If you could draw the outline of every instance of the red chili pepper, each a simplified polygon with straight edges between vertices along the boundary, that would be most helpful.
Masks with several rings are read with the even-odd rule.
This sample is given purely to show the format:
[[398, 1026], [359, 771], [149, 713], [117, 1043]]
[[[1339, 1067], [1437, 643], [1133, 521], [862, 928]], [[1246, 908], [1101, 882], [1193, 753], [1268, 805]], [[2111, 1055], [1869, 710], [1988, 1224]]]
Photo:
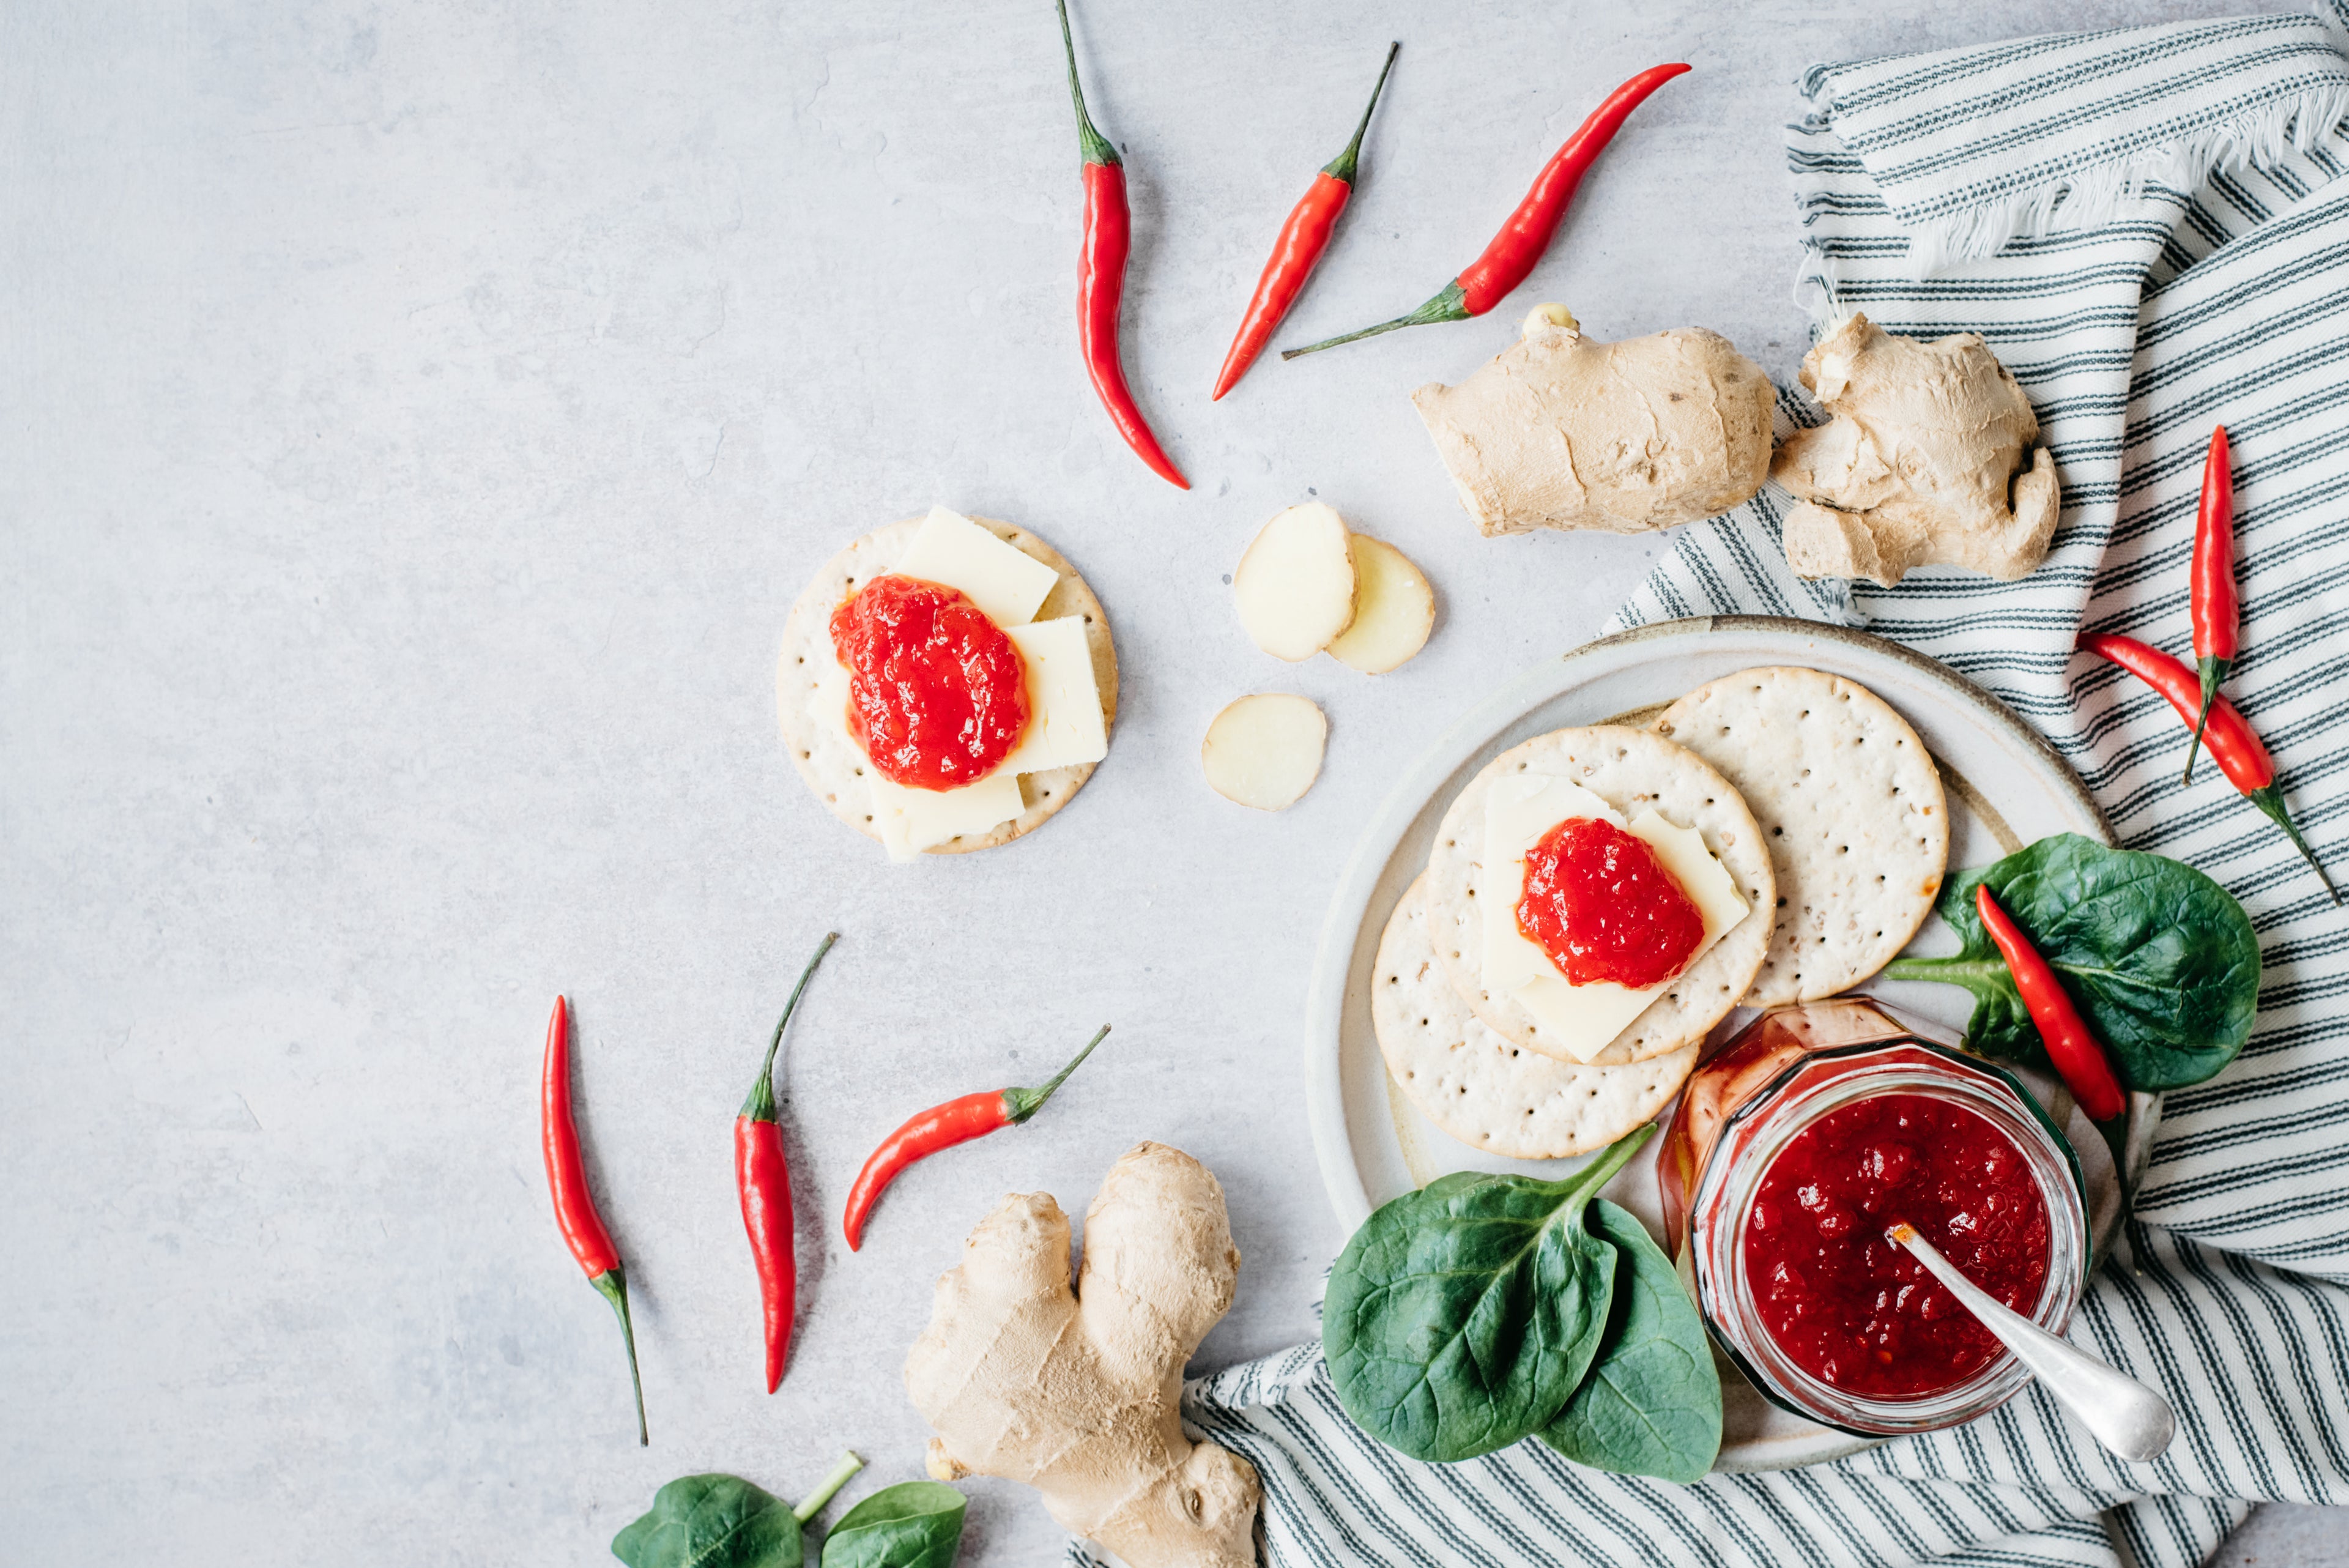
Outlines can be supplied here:
[[1548, 245], [1583, 176], [1629, 116], [1659, 86], [1691, 68], [1686, 63], [1651, 67], [1618, 88], [1558, 149], [1508, 220], [1480, 257], [1438, 294], [1411, 314], [1377, 326], [1283, 352], [1284, 359], [1413, 325], [1464, 320], [1489, 311], [1526, 279]]
[[[2210, 707], [2204, 742], [2225, 777], [2283, 830], [2318, 875], [2337, 906], [2343, 899], [2330, 877], [2292, 821], [2280, 789], [2273, 782], [2276, 771], [2271, 755], [2251, 725], [2225, 697], [2219, 696]], [[2078, 646], [2129, 670], [2154, 687], [2189, 727], [2194, 724], [2200, 688], [2195, 672], [2173, 658], [2138, 640], [2117, 635], [2101, 634], [2081, 637]]]
[[1245, 375], [1294, 302], [1330, 241], [1336, 222], [1347, 205], [1355, 183], [1360, 149], [1371, 115], [1400, 48], [1399, 40], [1393, 44], [1352, 140], [1340, 155], [1321, 170], [1285, 222], [1220, 372], [1211, 400], [1218, 400]]
[[1086, 206], [1080, 265], [1078, 302], [1081, 348], [1097, 394], [1126, 441], [1153, 471], [1182, 490], [1191, 486], [1161, 447], [1127, 388], [1120, 355], [1119, 323], [1124, 273], [1131, 247], [1131, 223], [1123, 167], [1114, 147], [1092, 125], [1078, 78], [1065, 0], [1058, 0], [1070, 85], [1078, 119]]
[[2101, 1123], [2120, 1116], [2126, 1108], [2126, 1096], [2102, 1045], [2080, 1014], [2054, 971], [1985, 884], [1977, 884], [1976, 908], [1986, 929], [2004, 959], [2050, 1059], [2090, 1120]]
[[649, 1445], [624, 1272], [617, 1251], [595, 1208], [586, 1179], [570, 1097], [570, 1020], [565, 998], [557, 996], [548, 1027], [542, 1080], [542, 1123], [543, 1153], [558, 1228], [592, 1284], [613, 1305], [625, 1336], [638, 1417], [640, 1446]]
[[1087, 1045], [1046, 1084], [1037, 1088], [1009, 1088], [968, 1095], [918, 1113], [893, 1132], [870, 1156], [859, 1174], [848, 1198], [843, 1229], [852, 1251], [861, 1250], [862, 1234], [871, 1211], [884, 1191], [908, 1166], [936, 1152], [1025, 1121], [1034, 1115], [1111, 1030], [1104, 1024]]
[[2233, 565], [2233, 504], [2229, 439], [2224, 425], [2215, 428], [2206, 457], [2191, 564], [2190, 613], [2200, 681], [2199, 704], [2182, 781], [2189, 784], [2213, 702], [2237, 653], [2240, 616]]
[[795, 1263], [790, 1174], [783, 1149], [771, 1075], [784, 1031], [818, 964], [838, 939], [836, 931], [826, 935], [805, 967], [779, 1021], [756, 1081], [739, 1113], [734, 1130], [735, 1168], [742, 1212], [761, 1290], [767, 1393], [776, 1392], [785, 1366], [795, 1309]]

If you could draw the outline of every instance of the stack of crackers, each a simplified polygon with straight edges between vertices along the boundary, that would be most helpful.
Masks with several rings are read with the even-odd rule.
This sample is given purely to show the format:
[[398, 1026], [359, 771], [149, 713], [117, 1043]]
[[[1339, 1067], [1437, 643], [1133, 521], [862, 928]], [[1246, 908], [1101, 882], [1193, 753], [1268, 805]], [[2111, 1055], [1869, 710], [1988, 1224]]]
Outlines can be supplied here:
[[[1643, 727], [1607, 724], [1557, 730], [1495, 756], [1459, 791], [1439, 826], [1427, 865], [1394, 909], [1377, 953], [1371, 1015], [1390, 1075], [1409, 1099], [1447, 1135], [1484, 1152], [1527, 1160], [1577, 1155], [1611, 1143], [1668, 1106], [1693, 1067], [1708, 1034], [1738, 1007], [1759, 1009], [1836, 995], [1867, 980], [1906, 946], [1931, 910], [1946, 870], [1950, 830], [1941, 780], [1922, 740], [1894, 709], [1856, 681], [1805, 668], [1759, 668], [1723, 677], [1687, 693]], [[1748, 905], [1747, 914], [1667, 984], [1646, 1009], [1587, 1061], [1550, 1036], [1516, 998], [1482, 983], [1483, 910], [1476, 906], [1486, 796], [1494, 780], [1510, 772], [1555, 774], [1589, 790], [1627, 818], [1651, 807], [1676, 826], [1696, 829]]]

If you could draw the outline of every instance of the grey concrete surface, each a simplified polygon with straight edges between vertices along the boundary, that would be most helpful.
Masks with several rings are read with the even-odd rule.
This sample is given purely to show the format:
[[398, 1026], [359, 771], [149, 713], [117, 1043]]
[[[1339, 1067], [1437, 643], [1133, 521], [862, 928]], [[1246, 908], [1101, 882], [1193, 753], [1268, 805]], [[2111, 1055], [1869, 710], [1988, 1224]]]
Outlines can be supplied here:
[[[1403, 396], [1495, 352], [1526, 305], [1559, 297], [1605, 336], [1707, 324], [1785, 377], [1803, 346], [1777, 128], [1808, 61], [2240, 6], [2248, 0], [1417, 5], [1080, 2], [1078, 35], [1096, 119], [1129, 152], [1138, 234], [1126, 320], [1134, 383], [1196, 490], [1179, 495], [1122, 449], [1079, 370], [1071, 313], [1079, 205], [1072, 121], [1044, 0], [771, 5], [15, 0], [0, 11], [0, 747], [1, 1249], [0, 1561], [29, 1564], [590, 1563], [666, 1479], [720, 1468], [794, 1495], [849, 1446], [871, 1465], [847, 1495], [917, 1474], [924, 1435], [896, 1371], [964, 1231], [1003, 1190], [1046, 1189], [1076, 1210], [1115, 1154], [1143, 1137], [1187, 1147], [1223, 1177], [1247, 1266], [1203, 1368], [1295, 1343], [1338, 1233], [1317, 1182], [1300, 1097], [1299, 1003], [1328, 888], [1388, 781], [1470, 701], [1521, 666], [1587, 638], [1658, 554], [1655, 540], [1473, 537]], [[1111, 611], [1127, 685], [1113, 753], [1080, 801], [1037, 836], [985, 857], [892, 868], [805, 795], [775, 737], [770, 666], [788, 602], [847, 537], [936, 502], [1025, 522], [1079, 562]], [[1697, 66], [1640, 111], [1511, 310], [1257, 371], [1222, 405], [1206, 394], [1279, 216], [1348, 133], [1388, 38], [1405, 40], [1351, 213], [1284, 343], [1414, 306], [1473, 255], [1547, 152], [1608, 85], [1660, 58]], [[1222, 578], [1266, 515], [1315, 493], [1426, 566], [1442, 616], [1425, 656], [1386, 679], [1262, 658], [1239, 635]], [[761, 1392], [755, 1293], [730, 1183], [729, 1126], [801, 956], [831, 927], [845, 940], [813, 988], [782, 1074], [802, 1214], [802, 1323], [783, 1391]], [[579, 1006], [578, 1096], [596, 1181], [633, 1276], [653, 1447], [636, 1448], [616, 1329], [553, 1233], [535, 1137], [540, 1030], [558, 989]], [[858, 1159], [905, 1113], [947, 1093], [1040, 1077], [1102, 1020], [1118, 1033], [1041, 1119], [910, 1176], [853, 1256], [835, 1222]], [[1246, 690], [1303, 691], [1333, 722], [1324, 780], [1288, 815], [1251, 815], [1205, 790], [1195, 751], [1211, 712]], [[974, 1484], [966, 1563], [1048, 1562], [1058, 1532], [1020, 1489]], [[2320, 1562], [2340, 1521], [2265, 1514], [2237, 1561]]]

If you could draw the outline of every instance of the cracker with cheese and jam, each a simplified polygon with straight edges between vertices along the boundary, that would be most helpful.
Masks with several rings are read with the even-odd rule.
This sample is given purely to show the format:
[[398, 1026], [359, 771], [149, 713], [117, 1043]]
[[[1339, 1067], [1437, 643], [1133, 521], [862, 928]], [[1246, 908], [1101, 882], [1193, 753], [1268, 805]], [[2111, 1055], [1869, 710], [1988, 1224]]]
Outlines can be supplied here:
[[[1511, 1042], [1557, 1059], [1588, 1064], [1617, 1042], [1631, 1059], [1674, 1053], [1729, 1013], [1752, 982], [1767, 949], [1768, 923], [1745, 918], [1775, 901], [1775, 872], [1759, 827], [1738, 790], [1695, 753], [1640, 729], [1600, 724], [1550, 732], [1503, 753], [1471, 780], [1446, 813], [1430, 856], [1429, 918], [1439, 960], [1479, 1020]], [[1529, 896], [1530, 874], [1554, 863], [1557, 873]]]
[[1380, 948], [1371, 1012], [1394, 1085], [1447, 1135], [1491, 1153], [1523, 1158], [1561, 1158], [1606, 1145], [1657, 1114], [1680, 1089], [1710, 1033], [1734, 1010], [1840, 990], [1867, 979], [1906, 942], [1930, 907], [1945, 868], [1948, 832], [1938, 773], [1920, 739], [1890, 707], [1854, 682], [1809, 670], [1772, 668], [1728, 675], [1689, 694], [1647, 728], [1602, 723], [1540, 734], [1498, 755], [1468, 779], [1441, 819], [1425, 868], [1392, 912]]
[[995, 847], [1030, 833], [1068, 804], [1105, 755], [1117, 707], [1118, 672], [1107, 614], [1072, 565], [1027, 529], [935, 507], [926, 516], [895, 523], [856, 539], [827, 563], [792, 607], [776, 670], [780, 728], [802, 778], [840, 820], [882, 843], [893, 861]]

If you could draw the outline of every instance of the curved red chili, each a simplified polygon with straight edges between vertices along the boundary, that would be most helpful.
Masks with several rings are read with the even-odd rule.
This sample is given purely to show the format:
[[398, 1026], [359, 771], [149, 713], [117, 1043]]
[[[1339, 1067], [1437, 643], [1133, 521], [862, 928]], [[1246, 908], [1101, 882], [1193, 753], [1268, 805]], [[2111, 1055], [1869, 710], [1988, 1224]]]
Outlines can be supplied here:
[[1025, 1121], [1033, 1116], [1111, 1031], [1104, 1024], [1084, 1048], [1049, 1081], [1038, 1088], [1010, 1088], [970, 1094], [922, 1111], [895, 1129], [870, 1156], [856, 1179], [847, 1201], [843, 1228], [852, 1251], [861, 1250], [862, 1234], [871, 1211], [884, 1191], [905, 1168], [934, 1153]]
[[740, 1110], [734, 1127], [735, 1164], [740, 1200], [761, 1290], [767, 1393], [777, 1391], [786, 1361], [795, 1310], [795, 1269], [790, 1174], [782, 1146], [771, 1073], [784, 1031], [818, 964], [839, 938], [836, 932], [826, 935], [808, 962], [781, 1016], [757, 1078]]
[[2233, 564], [2233, 506], [2230, 444], [2224, 425], [2215, 428], [2206, 456], [2191, 563], [2189, 608], [2200, 683], [2199, 704], [2182, 781], [2189, 784], [2211, 707], [2238, 652], [2240, 613]]
[[1630, 79], [1612, 92], [1552, 156], [1525, 197], [1480, 256], [1443, 290], [1411, 314], [1373, 327], [1283, 352], [1284, 359], [1413, 325], [1464, 320], [1489, 311], [1525, 280], [1547, 247], [1582, 178], [1633, 110], [1661, 84], [1691, 69], [1685, 62], [1655, 66]]
[[2105, 1050], [2077, 1010], [2054, 971], [1985, 884], [1977, 884], [1976, 909], [1986, 930], [2004, 959], [2050, 1059], [2080, 1106], [2093, 1122], [2106, 1122], [2120, 1116], [2126, 1108], [2126, 1096]]
[[617, 1251], [595, 1207], [588, 1187], [570, 1097], [570, 1023], [566, 999], [558, 995], [549, 1022], [542, 1078], [542, 1126], [543, 1149], [558, 1229], [594, 1287], [613, 1305], [624, 1334], [638, 1417], [640, 1446], [649, 1446], [624, 1271]]
[[[2342, 902], [2342, 895], [2292, 820], [2275, 777], [2276, 770], [2270, 753], [2251, 726], [2224, 696], [2218, 696], [2210, 708], [2203, 742], [2226, 778], [2282, 829], [2318, 875], [2336, 906]], [[2198, 675], [2177, 659], [2137, 639], [2109, 633], [2081, 637], [2078, 646], [2131, 671], [2155, 688], [2190, 728], [2195, 723], [2199, 693]]]
[[1080, 261], [1078, 304], [1081, 348], [1096, 392], [1125, 441], [1152, 470], [1182, 490], [1191, 486], [1162, 448], [1128, 389], [1120, 356], [1119, 324], [1124, 272], [1131, 247], [1131, 223], [1123, 167], [1114, 147], [1092, 126], [1086, 109], [1077, 73], [1065, 0], [1057, 0], [1071, 89], [1078, 119], [1085, 202], [1084, 229]]
[[1322, 169], [1285, 221], [1217, 379], [1212, 400], [1219, 400], [1247, 372], [1294, 302], [1330, 243], [1336, 223], [1349, 202], [1356, 180], [1359, 153], [1367, 127], [1401, 47], [1393, 43], [1353, 137], [1339, 156]]

